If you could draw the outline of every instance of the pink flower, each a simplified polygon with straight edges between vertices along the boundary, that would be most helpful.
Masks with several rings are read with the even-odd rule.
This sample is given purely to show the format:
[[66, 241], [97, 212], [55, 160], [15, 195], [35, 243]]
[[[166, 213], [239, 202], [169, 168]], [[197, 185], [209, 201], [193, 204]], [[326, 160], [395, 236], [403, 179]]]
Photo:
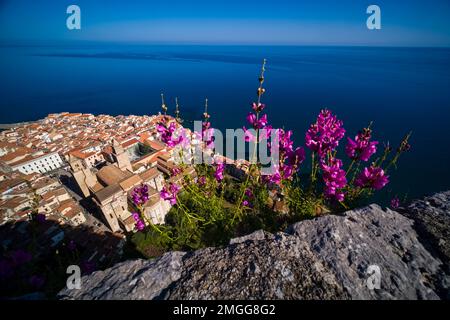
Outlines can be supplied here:
[[345, 197], [344, 193], [341, 189], [345, 187], [347, 183], [346, 174], [342, 167], [342, 162], [340, 159], [332, 158], [327, 165], [325, 162], [321, 162], [321, 167], [323, 174], [323, 178], [325, 185], [324, 189], [324, 193], [325, 197], [329, 199], [333, 199], [339, 201], [343, 201]]
[[172, 167], [171, 174], [172, 176], [176, 176], [180, 174], [182, 171], [182, 169], [178, 167], [174, 167], [173, 169]]
[[279, 145], [280, 154], [287, 153], [291, 152], [293, 149], [293, 141], [291, 140], [292, 132], [291, 130], [286, 131], [282, 129], [278, 129], [277, 132], [278, 133]]
[[225, 167], [225, 165], [221, 162], [216, 164], [216, 169], [214, 175], [216, 181], [220, 182], [222, 181], [224, 177], [223, 174]]
[[266, 125], [265, 127], [260, 130], [260, 137], [259, 141], [260, 141], [264, 139], [269, 139], [269, 138], [271, 134], [273, 129], [271, 125]]
[[376, 190], [382, 189], [385, 185], [389, 183], [389, 176], [386, 176], [383, 169], [379, 167], [369, 166], [371, 167], [365, 167], [361, 173], [358, 176], [355, 181], [355, 185], [359, 187], [366, 188], [372, 188]]
[[148, 190], [149, 192], [149, 190], [147, 185], [144, 184], [139, 187], [136, 187], [133, 191], [131, 197], [132, 195], [132, 200], [134, 204], [139, 206], [144, 204], [148, 201], [149, 197]]
[[177, 195], [179, 192], [181, 188], [177, 185], [176, 184], [172, 184], [167, 188], [166, 186], [161, 190], [160, 195], [161, 198], [167, 201], [172, 205], [175, 205], [177, 201]]
[[378, 141], [370, 141], [371, 137], [371, 129], [365, 128], [362, 132], [358, 133], [358, 134], [353, 141], [350, 137], [347, 138], [348, 142], [345, 149], [346, 154], [352, 159], [357, 160], [368, 161], [371, 156], [376, 153], [377, 149], [376, 146], [378, 143]]
[[270, 183], [278, 185], [281, 183], [282, 177], [280, 173], [280, 170], [279, 165], [275, 165], [272, 170], [272, 173], [269, 175], [264, 176], [263, 178], [266, 183]]
[[256, 137], [252, 134], [253, 133], [244, 126], [243, 128], [244, 132], [244, 141], [247, 142], [256, 142]]
[[162, 123], [158, 123], [156, 127], [157, 128], [157, 132], [160, 133], [161, 137], [161, 141], [162, 141], [172, 148], [179, 144], [183, 141], [183, 136], [181, 135], [176, 138], [174, 138], [174, 133], [176, 130], [176, 126], [175, 122], [171, 122], [168, 127], [166, 125]]
[[259, 113], [260, 112], [265, 108], [265, 104], [259, 103], [258, 104], [254, 102], [252, 104], [252, 108], [255, 112]]
[[202, 125], [202, 139], [205, 143], [205, 148], [210, 150], [214, 148], [214, 129], [212, 128], [210, 128], [210, 122], [203, 122]]
[[142, 231], [145, 227], [145, 224], [141, 218], [140, 214], [135, 212], [136, 213], [132, 213], [132, 216], [135, 221], [135, 227], [138, 231]]
[[247, 116], [246, 118], [248, 122], [252, 125], [255, 130], [264, 128], [268, 123], [267, 116], [266, 114], [262, 115], [257, 121], [257, 116], [253, 113], [250, 112]]
[[252, 207], [252, 205], [248, 200], [244, 200], [243, 202], [242, 200], [242, 206], [250, 208]]
[[249, 112], [246, 118], [247, 122], [248, 121], [253, 127], [256, 122], [256, 115], [254, 113], [250, 112]]
[[310, 126], [306, 133], [305, 138], [306, 146], [313, 151], [318, 153], [321, 158], [331, 151], [334, 151], [339, 144], [339, 141], [343, 138], [345, 134], [345, 130], [343, 127], [343, 122], [337, 119], [329, 110], [326, 109], [321, 111], [315, 123]]
[[300, 147], [298, 147], [293, 151], [291, 151], [287, 153], [287, 160], [289, 165], [294, 166], [295, 166], [301, 163], [305, 160], [306, 157], [304, 148]]
[[393, 197], [390, 203], [391, 207], [391, 208], [396, 209], [400, 206], [400, 201], [398, 197], [394, 197], [394, 199]]

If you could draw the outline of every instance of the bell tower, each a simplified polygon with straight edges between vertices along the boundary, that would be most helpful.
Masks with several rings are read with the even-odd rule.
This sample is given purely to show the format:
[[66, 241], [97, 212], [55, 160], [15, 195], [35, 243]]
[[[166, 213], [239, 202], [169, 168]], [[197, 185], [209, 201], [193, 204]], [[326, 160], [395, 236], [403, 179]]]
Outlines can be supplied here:
[[113, 152], [113, 157], [119, 168], [119, 169], [123, 170], [127, 170], [131, 172], [133, 172], [129, 158], [127, 153], [119, 142], [115, 139], [113, 139], [113, 146], [112, 144]]
[[69, 163], [72, 170], [72, 174], [84, 196], [87, 197], [90, 195], [90, 188], [94, 186], [97, 182], [96, 176], [87, 168], [85, 168], [81, 160], [73, 155], [69, 155]]

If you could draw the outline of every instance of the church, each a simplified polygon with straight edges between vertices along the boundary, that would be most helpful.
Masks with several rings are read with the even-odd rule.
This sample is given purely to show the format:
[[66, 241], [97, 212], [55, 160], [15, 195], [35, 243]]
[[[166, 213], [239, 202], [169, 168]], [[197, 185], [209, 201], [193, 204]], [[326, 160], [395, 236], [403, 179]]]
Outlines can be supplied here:
[[168, 202], [160, 198], [159, 193], [163, 187], [164, 181], [163, 173], [166, 168], [171, 168], [175, 166], [170, 160], [170, 156], [163, 146], [152, 144], [153, 148], [143, 158], [130, 162], [130, 152], [123, 147], [128, 145], [113, 139], [112, 144], [101, 151], [104, 162], [98, 166], [90, 166], [76, 153], [69, 154], [69, 162], [73, 176], [85, 198], [90, 197], [101, 213], [104, 221], [113, 232], [130, 232], [134, 231], [135, 222], [132, 216], [131, 194], [134, 188], [142, 184], [148, 184], [150, 199], [146, 204], [144, 211], [150, 221], [155, 224], [164, 223], [164, 219], [171, 207]]

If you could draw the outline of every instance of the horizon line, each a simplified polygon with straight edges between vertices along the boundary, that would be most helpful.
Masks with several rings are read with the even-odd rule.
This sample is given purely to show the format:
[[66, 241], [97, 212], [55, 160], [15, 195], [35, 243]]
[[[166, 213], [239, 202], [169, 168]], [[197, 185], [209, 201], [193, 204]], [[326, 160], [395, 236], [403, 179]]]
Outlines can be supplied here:
[[449, 49], [450, 45], [433, 45], [413, 44], [409, 45], [389, 44], [350, 44], [340, 43], [342, 44], [332, 43], [315, 44], [313, 43], [260, 43], [218, 42], [178, 42], [170, 41], [164, 42], [142, 41], [116, 41], [94, 40], [41, 40], [15, 39], [17, 40], [0, 39], [0, 47], [31, 47], [40, 46], [44, 47], [48, 46], [71, 45], [77, 45], [81, 44], [86, 45], [130, 45], [153, 46], [181, 46], [228, 47], [303, 47], [341, 47], [394, 48], [436, 48]]

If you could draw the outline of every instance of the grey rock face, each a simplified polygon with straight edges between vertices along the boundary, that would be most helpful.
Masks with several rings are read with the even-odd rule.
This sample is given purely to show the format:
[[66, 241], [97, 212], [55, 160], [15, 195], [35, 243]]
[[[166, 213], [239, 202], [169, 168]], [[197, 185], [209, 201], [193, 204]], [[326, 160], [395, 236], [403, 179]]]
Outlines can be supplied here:
[[111, 268], [104, 271], [98, 271], [82, 278], [82, 289], [66, 289], [60, 292], [59, 298], [64, 299], [103, 299], [107, 300], [111, 299], [118, 300], [125, 299], [129, 300], [142, 299], [156, 299], [161, 293], [161, 292], [173, 282], [179, 279], [182, 271], [182, 257], [186, 254], [183, 252], [169, 252], [156, 260], [150, 261], [141, 259], [120, 263]]
[[430, 245], [428, 249], [440, 257], [448, 265], [450, 261], [450, 191], [439, 193], [421, 200], [413, 201], [407, 208], [400, 211], [402, 213], [415, 221], [415, 227], [423, 241]]
[[[436, 299], [448, 297], [449, 287], [444, 265], [440, 258], [424, 248], [416, 229], [418, 223], [392, 210], [384, 210], [375, 204], [364, 208], [350, 211], [340, 216], [330, 215], [294, 224], [284, 233], [270, 234], [260, 230], [244, 237], [232, 239], [226, 248], [208, 248], [189, 253], [176, 252], [168, 253], [154, 261], [138, 260], [124, 262], [104, 271], [97, 272], [82, 278], [82, 290], [63, 290], [58, 297], [64, 299]], [[442, 205], [436, 206], [448, 215], [448, 194], [437, 198], [442, 200]], [[435, 211], [421, 206], [422, 212]], [[443, 234], [449, 230], [443, 228], [436, 235]], [[380, 289], [376, 289], [379, 280]]]

